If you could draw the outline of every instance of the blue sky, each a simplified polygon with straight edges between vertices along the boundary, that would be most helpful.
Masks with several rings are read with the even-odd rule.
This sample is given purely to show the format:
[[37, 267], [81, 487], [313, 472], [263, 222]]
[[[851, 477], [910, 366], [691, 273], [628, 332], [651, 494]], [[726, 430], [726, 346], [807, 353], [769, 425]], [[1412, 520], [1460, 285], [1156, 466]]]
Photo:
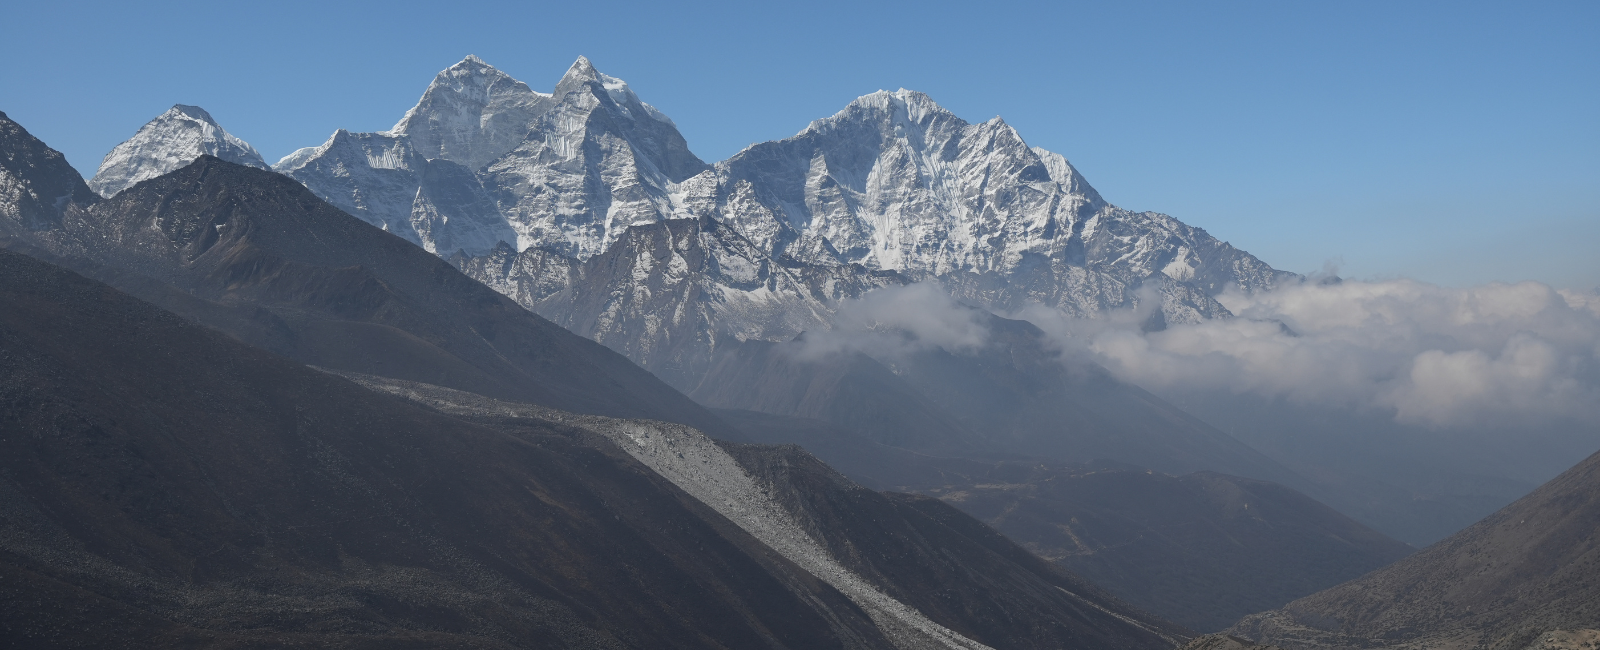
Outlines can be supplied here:
[[698, 155], [716, 161], [753, 142], [785, 137], [873, 89], [919, 89], [971, 122], [1001, 115], [1031, 143], [1065, 154], [1110, 201], [1131, 209], [1167, 212], [1288, 270], [1310, 272], [1333, 260], [1347, 278], [1409, 277], [1453, 286], [1532, 279], [1575, 289], [1600, 285], [1600, 3], [1343, 2], [1005, 3], [509, 3], [91, 3], [6, 1], [0, 32], [0, 108], [90, 175], [106, 151], [174, 103], [198, 104], [272, 161], [298, 147], [319, 144], [335, 129], [378, 130], [391, 126], [440, 70], [472, 52], [537, 89], [548, 90], [579, 53], [673, 117]]

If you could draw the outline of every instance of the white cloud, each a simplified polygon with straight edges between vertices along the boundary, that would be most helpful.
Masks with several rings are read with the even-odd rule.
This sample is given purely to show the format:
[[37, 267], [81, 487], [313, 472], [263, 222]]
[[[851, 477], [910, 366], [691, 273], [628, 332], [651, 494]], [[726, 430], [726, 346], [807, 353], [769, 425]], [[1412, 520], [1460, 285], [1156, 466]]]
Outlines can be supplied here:
[[1452, 289], [1406, 280], [1379, 282], [1301, 283], [1258, 294], [1229, 293], [1218, 297], [1238, 318], [1174, 326], [1159, 332], [1143, 333], [1127, 319], [1075, 320], [1039, 306], [1016, 314], [1057, 335], [1065, 348], [1090, 357], [1123, 379], [1157, 391], [1221, 391], [1287, 400], [1296, 404], [1386, 412], [1402, 423], [1439, 428], [1518, 424], [1569, 418], [1600, 425], [1600, 295], [1554, 290], [1540, 283], [1492, 284], [1466, 289]]
[[806, 333], [807, 344], [801, 353], [808, 355], [822, 355], [843, 350], [871, 351], [876, 356], [894, 357], [902, 352], [934, 347], [959, 352], [976, 349], [986, 344], [990, 333], [983, 321], [983, 312], [959, 303], [947, 295], [936, 283], [918, 283], [874, 290], [855, 300], [845, 301], [839, 305], [832, 330]]

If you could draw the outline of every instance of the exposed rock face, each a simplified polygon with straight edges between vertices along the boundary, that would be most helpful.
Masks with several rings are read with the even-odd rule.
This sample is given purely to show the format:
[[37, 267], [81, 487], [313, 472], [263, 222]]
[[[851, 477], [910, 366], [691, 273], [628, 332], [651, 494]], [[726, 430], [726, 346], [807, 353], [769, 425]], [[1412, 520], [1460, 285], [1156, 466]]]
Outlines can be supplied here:
[[142, 127], [132, 138], [118, 145], [103, 160], [95, 176], [87, 184], [103, 197], [110, 197], [139, 182], [160, 176], [186, 165], [202, 155], [210, 155], [238, 164], [267, 169], [267, 165], [256, 150], [247, 143], [227, 132], [202, 108], [180, 104], [174, 106]]
[[475, 56], [470, 55], [461, 62], [441, 72], [425, 92], [417, 105], [406, 113], [389, 133], [409, 139], [412, 146], [424, 158], [449, 160], [474, 171], [480, 170], [522, 143], [527, 135], [527, 128], [549, 95], [533, 91], [525, 84], [494, 68]]
[[[715, 183], [685, 184], [685, 196], [712, 191], [719, 216], [774, 253], [817, 264], [850, 262], [920, 277], [941, 277], [961, 294], [989, 306], [1006, 307], [1039, 301], [1085, 317], [1135, 301], [1134, 290], [1151, 277], [1199, 288], [1196, 292], [1165, 291], [1168, 319], [1186, 320], [1218, 316], [1227, 312], [1206, 296], [1231, 283], [1250, 289], [1269, 287], [1283, 275], [1259, 260], [1163, 214], [1128, 212], [1106, 202], [1061, 155], [1028, 146], [1016, 131], [999, 119], [969, 125], [920, 93], [904, 90], [865, 95], [834, 116], [816, 121], [795, 137], [753, 146], [714, 167]], [[975, 287], [973, 276], [989, 278], [986, 292]]]
[[[1249, 616], [1235, 624], [1230, 633], [1288, 648], [1364, 647], [1457, 647], [1513, 650], [1528, 647], [1549, 632], [1600, 628], [1600, 534], [1600, 456], [1598, 452], [1523, 498], [1470, 527], [1406, 559], [1358, 579], [1289, 603], [1279, 610]], [[1546, 644], [1583, 643], [1579, 634], [1550, 638]]]
[[744, 340], [788, 340], [807, 330], [828, 328], [833, 306], [839, 299], [858, 296], [870, 289], [901, 284], [904, 280], [894, 272], [874, 272], [857, 265], [810, 266], [771, 256], [726, 224], [705, 216], [630, 227], [607, 251], [582, 262], [546, 248], [530, 248], [516, 254], [506, 245], [487, 257], [455, 259], [462, 271], [573, 331], [612, 347], [682, 390], [690, 390], [705, 373], [718, 347]]
[[[341, 130], [321, 147], [302, 149], [281, 160], [274, 168], [303, 182], [321, 198], [446, 258], [460, 251], [472, 257], [488, 254], [502, 241], [520, 250], [539, 246], [581, 259], [600, 253], [633, 223], [651, 223], [673, 215], [668, 186], [705, 168], [667, 117], [639, 99], [621, 80], [602, 74], [580, 56], [550, 95], [538, 93], [473, 56], [439, 74], [420, 100], [390, 132], [353, 134]], [[458, 164], [468, 173], [428, 178], [423, 169], [442, 160]], [[443, 193], [462, 198], [445, 205], [432, 197]]]
[[45, 229], [59, 224], [64, 213], [74, 204], [91, 204], [99, 199], [60, 153], [45, 145], [0, 111], [0, 233]]
[[322, 146], [298, 151], [278, 163], [275, 169], [302, 182], [322, 199], [348, 213], [437, 254], [464, 252], [481, 254], [515, 235], [500, 215], [491, 187], [484, 187], [483, 180], [462, 165], [443, 158], [430, 159], [415, 151], [408, 137], [386, 133], [351, 133], [340, 129]]
[[[590, 133], [586, 157], [606, 161], [601, 177], [627, 180], [581, 184], [565, 170], [550, 137], [526, 145], [489, 167], [503, 196], [517, 196], [519, 245], [541, 262], [505, 264], [505, 250], [483, 263], [457, 260], [470, 275], [510, 292], [525, 306], [607, 344], [655, 339], [660, 335], [638, 319], [620, 323], [593, 301], [549, 301], [546, 292], [558, 286], [546, 272], [561, 275], [627, 239], [624, 229], [691, 213], [727, 224], [773, 263], [821, 277], [855, 266], [908, 279], [935, 278], [955, 296], [1002, 311], [1040, 302], [1084, 318], [1154, 299], [1155, 326], [1230, 316], [1210, 295], [1233, 283], [1251, 290], [1268, 287], [1284, 275], [1251, 256], [1163, 214], [1129, 212], [1106, 203], [1062, 156], [1030, 147], [1002, 120], [969, 125], [917, 92], [901, 91], [868, 95], [791, 139], [759, 144], [686, 180], [640, 170], [638, 159], [654, 160], [656, 168], [688, 173], [690, 165], [674, 165], [651, 138], [620, 127]], [[656, 342], [619, 350], [683, 388], [693, 386], [722, 333], [783, 341], [794, 329], [770, 327], [770, 310], [719, 309], [701, 322], [696, 349], [667, 361]], [[637, 279], [627, 267], [607, 265], [583, 276], [591, 287], [607, 286], [613, 294]], [[601, 94], [562, 90], [594, 76], [580, 65], [571, 70], [555, 93], [581, 109]], [[811, 299], [794, 285], [770, 287], [772, 302], [795, 305]], [[608, 220], [573, 216], [541, 221], [528, 215], [585, 215], [601, 202], [609, 206]], [[875, 285], [843, 282], [832, 298], [853, 297]], [[822, 312], [808, 308], [806, 318], [826, 327], [832, 303], [824, 300]], [[707, 289], [738, 294], [741, 287], [713, 278]], [[538, 179], [550, 192], [534, 195], [527, 179]]]
[[519, 236], [518, 249], [541, 245], [582, 260], [605, 251], [630, 225], [660, 221], [675, 214], [669, 186], [701, 171], [707, 165], [692, 154], [673, 123], [658, 110], [640, 101], [622, 80], [597, 72], [587, 59], [579, 57], [556, 86], [553, 95], [530, 126], [523, 144], [489, 166], [487, 172], [501, 189], [501, 209]]

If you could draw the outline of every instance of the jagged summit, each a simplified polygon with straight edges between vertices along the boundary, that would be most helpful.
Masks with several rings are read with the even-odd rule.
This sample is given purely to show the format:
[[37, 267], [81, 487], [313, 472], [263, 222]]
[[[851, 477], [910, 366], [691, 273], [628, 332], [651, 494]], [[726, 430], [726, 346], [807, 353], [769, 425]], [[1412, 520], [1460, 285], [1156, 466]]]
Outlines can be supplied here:
[[26, 231], [49, 228], [59, 224], [62, 216], [72, 204], [89, 205], [99, 200], [59, 151], [49, 148], [0, 110], [0, 237], [19, 230]]
[[598, 83], [598, 89], [611, 101], [615, 108], [631, 119], [632, 109], [641, 108], [646, 116], [675, 127], [675, 123], [667, 116], [653, 106], [640, 100], [624, 80], [599, 72], [588, 58], [580, 55], [557, 84], [555, 92], [557, 96], [580, 91], [585, 88], [592, 88]]
[[224, 130], [207, 111], [197, 106], [177, 104], [145, 125], [131, 138], [108, 153], [94, 177], [88, 183], [91, 189], [103, 196], [109, 197], [138, 182], [156, 177], [186, 165], [202, 155], [213, 155], [231, 162], [264, 169], [269, 168], [258, 152], [247, 143]]
[[904, 119], [911, 121], [922, 121], [932, 114], [957, 119], [955, 115], [941, 106], [925, 93], [900, 87], [896, 91], [880, 90], [860, 96], [852, 101], [834, 115], [811, 122], [801, 134], [842, 120], [847, 120], [866, 112], [887, 116], [899, 115]]
[[600, 73], [587, 58], [579, 57], [549, 95], [535, 91], [473, 55], [438, 73], [417, 104], [389, 132], [337, 134], [321, 147], [302, 149], [280, 161], [276, 169], [304, 183], [320, 197], [358, 217], [447, 257], [460, 251], [472, 256], [490, 254], [503, 241], [520, 250], [543, 245], [583, 259], [601, 252], [629, 226], [679, 216], [668, 187], [703, 171], [709, 166], [693, 155], [669, 118], [637, 97], [623, 80]]
[[538, 92], [473, 55], [469, 56], [438, 74], [414, 107], [410, 109], [387, 134], [394, 136], [407, 136], [419, 154], [427, 158], [442, 158], [475, 170], [480, 169], [518, 145], [526, 134], [528, 127], [549, 95]]
[[201, 107], [181, 104], [176, 104], [168, 111], [180, 113], [185, 116], [215, 125], [216, 123], [209, 113]]
[[562, 78], [562, 83], [570, 80], [582, 82], [583, 81], [593, 81], [599, 79], [600, 74], [589, 59], [580, 54], [574, 62], [564, 74]]

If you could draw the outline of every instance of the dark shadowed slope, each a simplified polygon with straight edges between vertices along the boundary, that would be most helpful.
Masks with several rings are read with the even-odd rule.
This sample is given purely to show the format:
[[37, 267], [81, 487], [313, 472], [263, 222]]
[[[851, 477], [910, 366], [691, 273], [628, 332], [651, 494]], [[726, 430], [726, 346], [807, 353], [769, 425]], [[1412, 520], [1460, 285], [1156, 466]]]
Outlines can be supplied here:
[[1194, 629], [1207, 632], [1224, 629], [1242, 615], [1281, 604], [1386, 565], [1415, 551], [1300, 493], [1279, 484], [1209, 472], [1173, 476], [1134, 468], [1104, 467], [1056, 467], [1007, 462], [973, 484], [933, 493], [1018, 540], [1026, 540], [1030, 549], [1140, 605]]
[[1027, 322], [996, 317], [974, 310], [986, 325], [989, 340], [981, 348], [953, 352], [932, 345], [882, 352], [821, 352], [802, 339], [778, 344], [756, 341], [726, 346], [691, 396], [708, 406], [822, 420], [887, 445], [948, 456], [1032, 458], [1068, 462], [1114, 460], [1172, 473], [1209, 470], [1296, 485], [1304, 480], [1251, 448], [1135, 386], [1117, 381], [1097, 365], [1067, 360], [1045, 342], [1043, 333]]
[[1287, 648], [1408, 646], [1519, 649], [1552, 631], [1600, 627], [1600, 456], [1598, 452], [1523, 498], [1470, 527], [1402, 561], [1361, 578], [1293, 602], [1279, 610], [1246, 617], [1231, 630], [1236, 634]]
[[[1187, 638], [1187, 632], [1123, 604], [1090, 583], [1044, 561], [973, 518], [933, 498], [912, 494], [875, 492], [856, 485], [799, 447], [722, 443], [726, 449], [851, 570], [873, 582], [890, 594], [958, 631], [998, 648], [1035, 647], [1110, 647], [1134, 630], [1176, 641]], [[962, 584], [982, 585], [976, 589], [951, 589]], [[862, 521], [875, 522], [872, 528], [859, 526]]]
[[979, 312], [990, 335], [986, 346], [969, 352], [927, 347], [896, 363], [899, 374], [931, 400], [986, 437], [990, 444], [1011, 452], [1039, 458], [1079, 462], [1107, 458], [1172, 474], [1208, 470], [1296, 485], [1305, 481], [1259, 452], [1137, 386], [1117, 380], [1097, 364], [1066, 358], [1049, 344], [1043, 332], [1027, 321], [1006, 319]]
[[869, 621], [838, 593], [794, 567], [602, 439], [548, 423], [524, 425], [514, 435], [432, 413], [257, 350], [55, 267], [0, 250], [0, 391], [0, 629], [8, 647], [273, 646], [292, 642], [323, 647], [537, 647], [610, 648], [889, 647]]
[[0, 234], [18, 230], [33, 230], [51, 227], [59, 222], [62, 213], [72, 202], [89, 203], [98, 199], [60, 153], [46, 146], [0, 111]]
[[[367, 377], [374, 388], [403, 384], [490, 405], [486, 412], [418, 406], [248, 346], [58, 267], [0, 250], [0, 398], [0, 628], [9, 647], [224, 647], [863, 648], [910, 650], [1009, 648], [1042, 650], [1084, 643], [1117, 650], [1165, 650], [1187, 639], [1185, 630], [1140, 613], [1031, 556], [965, 515], [936, 508], [926, 517], [888, 507], [893, 499], [853, 486], [795, 448], [773, 453], [831, 477], [831, 491], [804, 481], [770, 480], [764, 490], [716, 442], [680, 424], [579, 415], [409, 382]], [[820, 530], [789, 523], [790, 536], [772, 533], [790, 515], [747, 517], [776, 491], [817, 503], [842, 497], [867, 508], [836, 511]], [[896, 555], [862, 565], [832, 555], [814, 535]]]
[[[538, 317], [415, 246], [329, 206], [292, 179], [207, 156], [177, 171], [130, 187], [113, 198], [69, 209], [56, 227], [6, 237], [1, 244], [69, 266], [178, 313], [223, 330], [248, 343], [314, 365], [422, 381], [570, 410], [621, 417], [650, 417], [690, 424], [716, 435], [738, 435], [716, 417], [620, 355]], [[50, 151], [26, 132], [3, 143], [21, 152]], [[83, 184], [73, 170], [54, 170], [54, 182]], [[5, 167], [7, 174], [43, 173]]]
[[985, 440], [878, 361], [860, 352], [846, 352], [815, 356], [801, 354], [805, 342], [776, 343], [754, 340], [725, 345], [705, 379], [689, 396], [714, 408], [745, 410], [827, 422], [849, 430], [873, 442], [894, 447], [934, 453], [986, 455], [995, 451]]
[[872, 598], [860, 599], [862, 584], [961, 636], [995, 648], [1124, 647], [1163, 647], [1182, 642], [1190, 633], [1126, 605], [1076, 576], [1048, 564], [970, 517], [924, 496], [879, 493], [855, 484], [795, 445], [771, 446], [711, 441], [695, 431], [634, 420], [564, 416], [542, 409], [409, 382], [357, 376], [357, 380], [450, 413], [506, 428], [526, 419], [552, 418], [611, 437], [619, 446], [773, 546], [775, 550], [842, 589], [880, 621], [884, 612]]
[[747, 411], [719, 411], [720, 415], [762, 443], [797, 443], [856, 481], [880, 489], [912, 491], [934, 496], [991, 526], [1038, 555], [1087, 578], [1125, 600], [1197, 631], [1221, 630], [1244, 615], [1277, 606], [1376, 569], [1413, 552], [1409, 546], [1386, 537], [1289, 488], [1273, 483], [1206, 472], [1177, 476], [1112, 464], [1069, 464], [1034, 461], [995, 462], [937, 457], [885, 446], [820, 421], [781, 417]]

